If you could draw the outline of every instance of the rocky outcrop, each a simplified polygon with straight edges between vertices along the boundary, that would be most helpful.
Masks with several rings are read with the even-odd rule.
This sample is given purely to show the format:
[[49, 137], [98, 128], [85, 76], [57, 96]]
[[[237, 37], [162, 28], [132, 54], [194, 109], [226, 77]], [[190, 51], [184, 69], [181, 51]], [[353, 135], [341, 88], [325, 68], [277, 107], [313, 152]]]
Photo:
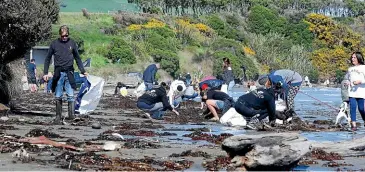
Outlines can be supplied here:
[[267, 133], [269, 134], [251, 135], [239, 135], [228, 138], [224, 141], [222, 145], [222, 149], [226, 151], [232, 159], [231, 166], [238, 170], [271, 170], [269, 171], [278, 170], [289, 170], [296, 166], [297, 164], [304, 155], [310, 151], [310, 142], [308, 141], [297, 133]]

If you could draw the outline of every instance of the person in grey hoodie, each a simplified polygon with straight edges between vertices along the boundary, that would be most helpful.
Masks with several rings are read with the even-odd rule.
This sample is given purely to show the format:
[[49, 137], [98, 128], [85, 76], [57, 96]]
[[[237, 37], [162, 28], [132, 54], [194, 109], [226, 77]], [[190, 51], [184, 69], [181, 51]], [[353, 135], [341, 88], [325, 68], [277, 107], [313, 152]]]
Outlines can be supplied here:
[[234, 80], [234, 76], [231, 66], [230, 60], [228, 58], [224, 58], [223, 61], [223, 79], [224, 83], [228, 85], [227, 93], [230, 94], [231, 94], [233, 87], [235, 84]]
[[285, 90], [282, 95], [284, 100], [286, 101], [287, 109], [287, 110], [291, 111], [290, 110], [294, 111], [294, 99], [296, 95], [300, 89], [301, 83], [302, 85], [303, 80], [300, 74], [297, 72], [287, 69], [280, 69], [282, 70], [278, 70], [271, 72], [270, 76], [271, 75], [281, 76], [288, 87], [288, 89], [285, 89]]

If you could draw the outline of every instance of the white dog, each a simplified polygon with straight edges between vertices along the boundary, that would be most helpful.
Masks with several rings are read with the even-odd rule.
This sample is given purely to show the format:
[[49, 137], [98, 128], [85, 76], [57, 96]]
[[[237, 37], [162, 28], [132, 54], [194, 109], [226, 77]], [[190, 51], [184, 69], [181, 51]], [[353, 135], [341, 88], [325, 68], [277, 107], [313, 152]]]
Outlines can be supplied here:
[[345, 118], [347, 121], [350, 127], [350, 125], [351, 119], [348, 114], [347, 112], [348, 104], [345, 102], [343, 102], [340, 107], [340, 109], [338, 114], [336, 118], [336, 122], [335, 125], [339, 124], [341, 122], [342, 118]]

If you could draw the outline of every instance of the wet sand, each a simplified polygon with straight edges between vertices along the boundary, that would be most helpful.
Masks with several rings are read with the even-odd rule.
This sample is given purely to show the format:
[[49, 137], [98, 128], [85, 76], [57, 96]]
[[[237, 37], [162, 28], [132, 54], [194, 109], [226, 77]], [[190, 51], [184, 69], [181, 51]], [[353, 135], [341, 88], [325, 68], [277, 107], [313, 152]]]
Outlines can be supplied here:
[[[30, 94], [25, 94], [15, 100], [18, 111], [29, 112], [20, 114], [10, 114], [8, 121], [0, 121], [0, 130], [2, 134], [0, 162], [0, 170], [31, 170], [35, 171], [66, 170], [136, 170], [140, 171], [163, 170], [225, 170], [229, 162], [227, 155], [221, 148], [220, 143], [226, 138], [232, 135], [243, 134], [257, 134], [261, 132], [225, 127], [219, 124], [207, 121], [204, 117], [198, 115], [203, 111], [199, 109], [199, 103], [193, 102], [184, 103], [179, 111], [181, 115], [177, 116], [172, 113], [167, 113], [164, 120], [154, 120], [144, 119], [139, 116], [144, 113], [136, 108], [135, 100], [131, 98], [115, 97], [109, 94], [111, 89], [107, 89], [96, 111], [93, 112], [77, 121], [66, 121], [67, 125], [51, 125], [55, 108], [53, 101], [53, 96], [42, 93]], [[32, 158], [24, 162], [12, 157], [12, 152], [22, 147], [15, 141], [8, 141], [3, 135], [11, 135], [21, 137], [32, 136], [37, 137], [45, 133], [48, 138], [54, 141], [65, 142], [71, 145], [84, 148], [91, 145], [97, 145], [102, 146], [105, 142], [112, 141], [121, 145], [120, 149], [113, 151], [99, 151], [93, 152], [68, 150], [61, 148], [57, 148], [23, 145]], [[330, 170], [344, 169], [361, 170], [363, 166], [363, 157], [345, 157], [345, 161], [354, 166], [347, 166], [341, 165], [337, 167], [324, 167], [323, 164], [329, 161], [315, 160], [318, 164], [302, 163], [309, 166], [309, 169]], [[317, 125], [310, 126], [319, 131], [341, 131], [326, 124], [324, 128]], [[101, 129], [92, 129], [91, 124], [98, 121], [102, 127]], [[274, 131], [261, 131], [264, 132], [285, 132], [288, 128], [281, 128]], [[123, 136], [124, 140], [110, 135], [117, 132]], [[67, 116], [67, 102], [64, 102], [63, 115]], [[308, 159], [314, 159], [310, 155]], [[37, 128], [42, 130], [33, 130]]]

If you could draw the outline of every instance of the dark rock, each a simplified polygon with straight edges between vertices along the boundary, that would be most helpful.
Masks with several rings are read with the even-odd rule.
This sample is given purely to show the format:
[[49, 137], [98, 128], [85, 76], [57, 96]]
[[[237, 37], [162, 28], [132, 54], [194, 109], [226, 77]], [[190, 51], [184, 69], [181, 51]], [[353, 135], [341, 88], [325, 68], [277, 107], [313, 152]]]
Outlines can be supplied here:
[[212, 157], [207, 153], [202, 151], [197, 151], [187, 150], [189, 151], [185, 151], [179, 154], [177, 154], [175, 153], [170, 155], [169, 157], [201, 157], [208, 158]]
[[289, 170], [296, 166], [305, 154], [309, 152], [310, 148], [310, 143], [303, 137], [296, 133], [268, 133], [270, 134], [248, 135], [241, 135], [235, 136], [228, 138], [223, 142], [222, 149], [228, 153], [232, 159], [232, 166], [249, 170]]
[[47, 130], [38, 129], [34, 129], [32, 130], [24, 136], [29, 137], [35, 137], [44, 136], [48, 138], [64, 138], [58, 134], [53, 133]]

